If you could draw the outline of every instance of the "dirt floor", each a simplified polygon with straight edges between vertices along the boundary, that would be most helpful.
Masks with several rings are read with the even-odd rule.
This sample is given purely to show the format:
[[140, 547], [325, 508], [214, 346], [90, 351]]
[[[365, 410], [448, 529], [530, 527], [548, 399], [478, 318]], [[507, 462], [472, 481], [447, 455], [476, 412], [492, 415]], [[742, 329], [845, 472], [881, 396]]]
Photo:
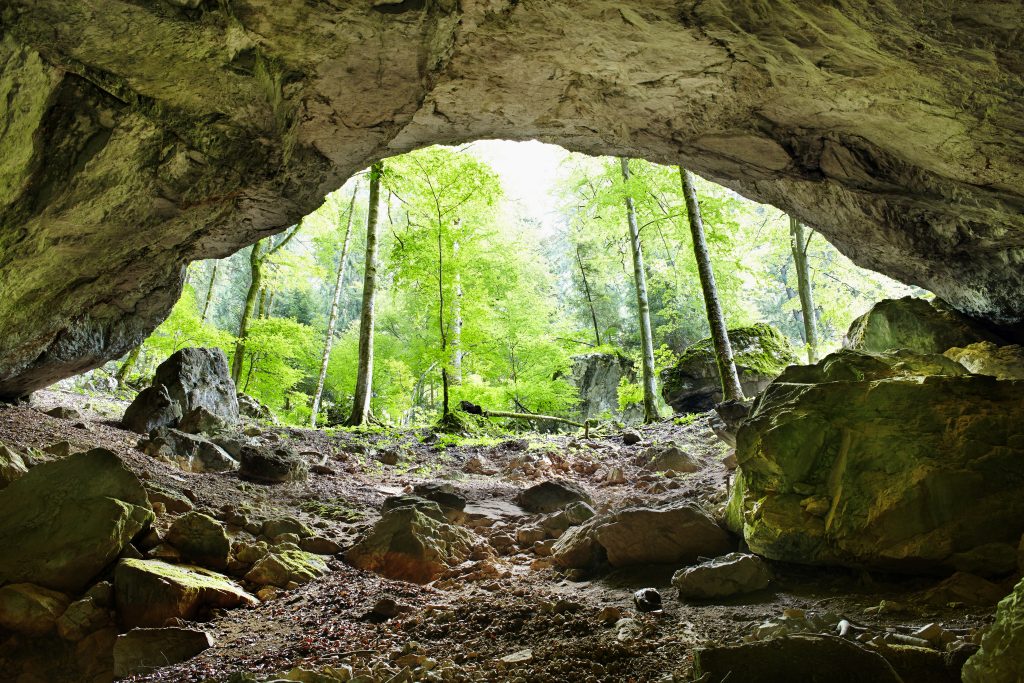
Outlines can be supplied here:
[[[224, 611], [202, 626], [216, 637], [216, 646], [193, 660], [130, 680], [173, 682], [226, 681], [267, 680], [295, 668], [350, 667], [376, 673], [366, 680], [597, 681], [690, 681], [693, 650], [711, 644], [744, 641], [764, 622], [798, 623], [804, 615], [829, 632], [842, 617], [872, 632], [907, 632], [935, 621], [968, 642], [991, 618], [994, 607], [965, 605], [933, 578], [880, 576], [864, 572], [771, 564], [775, 579], [768, 589], [710, 605], [680, 602], [669, 583], [674, 566], [615, 571], [571, 580], [529, 549], [461, 565], [426, 587], [392, 580], [349, 567], [337, 555], [330, 574], [248, 610]], [[140, 477], [189, 494], [201, 512], [240, 511], [255, 519], [284, 514], [295, 516], [347, 547], [376, 520], [383, 499], [423, 482], [444, 481], [454, 484], [467, 499], [468, 524], [483, 537], [514, 533], [535, 518], [514, 503], [517, 491], [554, 475], [575, 481], [591, 494], [599, 511], [631, 504], [655, 505], [681, 499], [696, 500], [714, 511], [724, 503], [729, 472], [721, 462], [726, 451], [702, 417], [684, 426], [667, 421], [642, 429], [643, 442], [626, 447], [618, 430], [588, 439], [577, 436], [528, 434], [512, 440], [481, 439], [448, 446], [429, 432], [360, 433], [267, 427], [264, 437], [287, 441], [316, 466], [306, 483], [268, 485], [243, 482], [234, 474], [193, 474], [152, 459], [134, 448], [139, 436], [116, 427], [125, 402], [61, 392], [37, 392], [31, 406], [0, 406], [0, 442], [40, 449], [67, 440], [74, 450], [100, 446], [116, 451]], [[708, 463], [700, 472], [670, 477], [640, 469], [637, 457], [646, 447], [672, 442]], [[647, 586], [659, 589], [665, 602], [661, 613], [638, 613], [633, 604], [633, 591]], [[385, 621], [370, 610], [381, 598], [393, 598], [401, 607], [399, 615]], [[467, 463], [475, 456], [484, 457], [496, 474], [468, 474]], [[81, 418], [60, 419], [42, 413], [57, 405], [78, 408]], [[611, 468], [621, 468], [624, 484], [604, 484]], [[398, 465], [383, 465], [382, 456], [397, 454]]]

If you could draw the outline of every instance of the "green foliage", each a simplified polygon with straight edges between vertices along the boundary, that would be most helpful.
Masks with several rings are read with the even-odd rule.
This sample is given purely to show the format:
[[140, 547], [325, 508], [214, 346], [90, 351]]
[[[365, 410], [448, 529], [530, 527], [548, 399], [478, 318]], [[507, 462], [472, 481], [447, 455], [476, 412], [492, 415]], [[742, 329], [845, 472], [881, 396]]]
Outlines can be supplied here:
[[[304, 403], [309, 395], [296, 396], [292, 389], [303, 379], [308, 369], [315, 366], [317, 359], [316, 337], [311, 328], [288, 318], [269, 318], [251, 321], [245, 350], [246, 354], [239, 390], [257, 397], [276, 412], [294, 414], [296, 401]], [[296, 417], [303, 417], [300, 410]], [[308, 408], [305, 415], [308, 420]]]
[[624, 412], [629, 408], [633, 406], [642, 404], [644, 397], [642, 385], [638, 382], [630, 382], [628, 378], [624, 376], [620, 378], [617, 392], [619, 412]]

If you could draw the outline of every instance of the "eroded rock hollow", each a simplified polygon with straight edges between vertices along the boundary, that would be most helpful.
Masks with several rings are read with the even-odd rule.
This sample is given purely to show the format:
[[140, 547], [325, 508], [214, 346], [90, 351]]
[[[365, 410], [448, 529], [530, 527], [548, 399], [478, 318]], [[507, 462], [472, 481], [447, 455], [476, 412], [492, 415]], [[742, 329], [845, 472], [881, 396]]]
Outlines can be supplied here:
[[636, 156], [663, 163], [679, 163], [756, 199], [776, 204], [821, 232], [860, 264], [930, 289], [961, 311], [1006, 324], [1023, 319], [1024, 204], [1024, 51], [1019, 40], [1024, 20], [1020, 2], [728, 2], [724, 0], [542, 3], [511, 0], [366, 0], [360, 3], [184, 0], [2, 0], [0, 58], [0, 398], [17, 396], [120, 355], [141, 340], [167, 313], [180, 291], [184, 264], [198, 258], [221, 257], [295, 222], [354, 172], [379, 158], [425, 145], [494, 137], [548, 141], [582, 152]]

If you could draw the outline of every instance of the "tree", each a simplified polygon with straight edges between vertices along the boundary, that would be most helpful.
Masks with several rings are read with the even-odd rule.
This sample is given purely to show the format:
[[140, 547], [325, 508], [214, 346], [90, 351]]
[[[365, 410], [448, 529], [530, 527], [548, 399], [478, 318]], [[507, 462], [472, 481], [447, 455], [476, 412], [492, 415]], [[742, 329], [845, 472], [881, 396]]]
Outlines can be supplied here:
[[728, 330], [719, 298], [699, 205], [690, 173], [680, 166], [679, 173], [687, 208], [692, 236], [695, 257], [699, 273], [720, 376], [722, 383], [724, 400], [743, 400], [743, 392], [738, 376], [728, 335]]
[[354, 184], [348, 210], [342, 247], [337, 266], [334, 290], [331, 304], [319, 374], [311, 408], [310, 426], [315, 429], [328, 368], [338, 317], [340, 299], [344, 278], [345, 266], [349, 249], [356, 197], [358, 190], [358, 184]]
[[804, 338], [807, 351], [808, 362], [812, 364], [816, 362], [818, 343], [816, 325], [816, 312], [813, 299], [808, 260], [808, 248], [815, 231], [810, 230], [805, 240], [804, 233], [804, 226], [795, 218], [790, 215], [790, 240], [792, 253], [796, 270], [804, 331]]
[[274, 236], [258, 242], [252, 246], [249, 257], [250, 271], [250, 282], [246, 295], [239, 326], [232, 367], [232, 378], [237, 387], [240, 382], [245, 358], [247, 333], [252, 317], [257, 311], [257, 301], [259, 296], [265, 293], [263, 289], [263, 268], [269, 258], [282, 249], [294, 238], [301, 228], [301, 222], [287, 231], [284, 236], [276, 241]]
[[650, 423], [658, 419], [656, 396], [653, 342], [650, 319], [650, 311], [640, 235], [633, 199], [629, 192], [628, 184], [630, 180], [629, 160], [624, 157], [620, 159], [623, 182], [627, 184], [625, 201], [631, 248], [642, 351], [643, 402], [645, 423]]
[[373, 376], [374, 350], [375, 299], [378, 247], [377, 230], [380, 188], [384, 167], [382, 162], [377, 162], [371, 166], [369, 177], [369, 192], [362, 305], [360, 318], [358, 367], [352, 412], [346, 424], [353, 426], [365, 424], [371, 417], [371, 403]]

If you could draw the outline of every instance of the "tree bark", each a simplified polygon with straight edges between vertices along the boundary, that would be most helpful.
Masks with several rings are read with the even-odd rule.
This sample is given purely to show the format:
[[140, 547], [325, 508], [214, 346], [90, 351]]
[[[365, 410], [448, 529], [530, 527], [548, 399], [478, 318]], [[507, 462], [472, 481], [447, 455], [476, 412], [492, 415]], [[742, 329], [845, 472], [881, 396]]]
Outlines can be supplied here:
[[345, 268], [350, 242], [355, 202], [358, 189], [358, 182], [353, 188], [348, 214], [341, 253], [336, 272], [335, 283], [325, 338], [324, 349], [317, 384], [312, 403], [310, 426], [316, 428], [316, 422], [322, 398], [338, 317], [340, 297], [343, 285]]
[[375, 311], [375, 296], [377, 261], [377, 227], [380, 184], [383, 167], [382, 162], [377, 162], [370, 168], [369, 199], [367, 217], [367, 231], [362, 306], [360, 321], [359, 352], [358, 370], [352, 412], [346, 424], [352, 426], [365, 424], [371, 417], [370, 405], [372, 393]]
[[[463, 327], [462, 306], [463, 293], [460, 273], [456, 270], [454, 277], [454, 293], [453, 308], [452, 353], [453, 383], [458, 386], [462, 381], [462, 362], [463, 358], [462, 345], [462, 331]], [[453, 260], [457, 268], [458, 261], [459, 243], [456, 238], [453, 244]], [[459, 224], [457, 220], [455, 224], [456, 230]]]
[[[642, 349], [642, 366], [644, 418], [645, 424], [658, 420], [654, 366], [654, 358], [649, 305], [641, 242], [633, 198], [627, 193], [625, 200], [634, 270], [634, 278], [639, 318]], [[623, 156], [620, 160], [623, 180], [628, 182], [630, 178], [629, 160]]]
[[202, 312], [202, 321], [207, 323], [208, 312], [212, 301], [218, 268], [219, 266], [219, 261], [214, 260], [207, 291]]
[[679, 170], [688, 213], [696, 262], [703, 292], [709, 325], [715, 350], [717, 363], [722, 384], [724, 400], [740, 400], [744, 398], [733, 356], [726, 323], [717, 290], [699, 206], [691, 174], [680, 165]]
[[602, 343], [601, 340], [596, 313], [587, 278], [581, 256], [578, 244], [575, 248], [577, 259], [579, 265], [585, 293], [589, 305], [596, 342], [596, 346], [600, 347]]
[[236, 386], [240, 384], [245, 354], [245, 345], [250, 321], [256, 310], [258, 294], [261, 290], [262, 280], [262, 243], [258, 242], [252, 246], [250, 254], [250, 266], [251, 278], [239, 324], [239, 327], [232, 366], [232, 378]]
[[125, 360], [119, 368], [115, 376], [118, 386], [123, 386], [128, 375], [134, 367], [137, 361], [143, 346], [140, 344], [132, 349]]
[[791, 247], [796, 269], [803, 321], [805, 343], [807, 350], [808, 363], [814, 364], [817, 359], [817, 348], [818, 344], [816, 326], [816, 314], [812, 292], [807, 254], [809, 242], [813, 234], [812, 230], [805, 240], [804, 233], [804, 227], [798, 220], [790, 216], [790, 227]]

